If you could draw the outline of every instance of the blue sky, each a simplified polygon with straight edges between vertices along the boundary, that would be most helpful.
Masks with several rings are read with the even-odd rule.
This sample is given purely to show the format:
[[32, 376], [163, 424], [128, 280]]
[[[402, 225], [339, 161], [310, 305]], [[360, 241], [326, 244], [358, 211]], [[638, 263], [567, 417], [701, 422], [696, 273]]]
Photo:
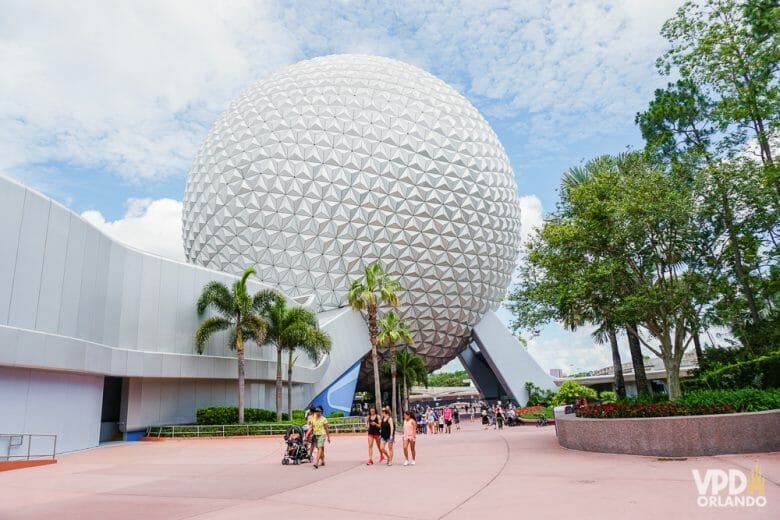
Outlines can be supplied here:
[[[665, 81], [655, 73], [654, 62], [665, 48], [658, 29], [680, 4], [678, 0], [462, 2], [125, 2], [0, 2], [0, 65], [5, 74], [0, 84], [0, 171], [37, 188], [75, 210], [112, 235], [138, 247], [181, 259], [180, 202], [190, 164], [200, 141], [229, 101], [252, 83], [304, 58], [336, 53], [363, 53], [387, 56], [415, 64], [448, 82], [474, 103], [496, 130], [510, 157], [523, 201], [525, 233], [554, 207], [561, 172], [585, 159], [642, 144], [633, 119]], [[528, 349], [545, 368], [584, 369], [610, 364], [608, 347], [593, 347], [586, 329], [570, 334], [553, 325], [532, 341]]]

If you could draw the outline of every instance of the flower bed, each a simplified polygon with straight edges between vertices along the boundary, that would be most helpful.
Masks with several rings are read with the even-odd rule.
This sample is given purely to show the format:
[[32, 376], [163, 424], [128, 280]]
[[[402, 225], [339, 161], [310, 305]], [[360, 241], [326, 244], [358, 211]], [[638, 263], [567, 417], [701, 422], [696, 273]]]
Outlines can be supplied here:
[[636, 418], [707, 415], [734, 413], [738, 411], [735, 406], [728, 404], [720, 404], [689, 406], [671, 403], [648, 404], [640, 404], [635, 405], [619, 404], [592, 405], [579, 408], [576, 412], [576, 417], [613, 419], [618, 418]]

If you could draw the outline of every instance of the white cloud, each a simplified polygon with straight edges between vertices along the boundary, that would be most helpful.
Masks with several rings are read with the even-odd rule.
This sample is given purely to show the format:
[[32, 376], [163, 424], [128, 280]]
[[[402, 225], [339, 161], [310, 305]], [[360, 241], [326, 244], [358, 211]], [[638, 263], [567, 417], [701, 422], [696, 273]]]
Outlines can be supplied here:
[[123, 219], [107, 222], [101, 213], [97, 211], [86, 211], [82, 213], [82, 217], [116, 240], [141, 250], [157, 254], [175, 260], [184, 261], [184, 251], [181, 230], [182, 203], [171, 199], [129, 199], [127, 203], [127, 210]]
[[680, 0], [582, 1], [457, 2], [335, 3], [326, 1], [285, 3], [153, 2], [5, 2], [0, 20], [0, 63], [5, 78], [0, 83], [0, 140], [5, 144], [0, 167], [20, 176], [33, 165], [55, 161], [102, 169], [134, 180], [185, 173], [205, 133], [232, 97], [255, 81], [303, 57], [340, 52], [374, 53], [398, 58], [426, 68], [457, 87], [492, 118], [520, 118], [514, 127], [525, 141], [525, 161], [571, 142], [633, 128], [633, 114], [644, 107], [659, 79], [652, 64], [664, 47], [658, 31]]
[[[546, 327], [540, 335], [529, 340], [528, 345], [528, 351], [546, 372], [554, 368], [559, 368], [568, 374], [612, 366], [611, 348], [608, 344], [599, 345], [591, 337], [594, 327], [582, 327], [573, 332], [563, 328], [560, 324], [555, 323]], [[623, 363], [629, 363], [631, 359], [625, 334], [618, 335], [619, 349]]]
[[536, 195], [520, 196], [521, 220], [521, 240], [524, 245], [531, 235], [536, 229], [540, 228], [543, 222], [543, 208], [540, 200]]

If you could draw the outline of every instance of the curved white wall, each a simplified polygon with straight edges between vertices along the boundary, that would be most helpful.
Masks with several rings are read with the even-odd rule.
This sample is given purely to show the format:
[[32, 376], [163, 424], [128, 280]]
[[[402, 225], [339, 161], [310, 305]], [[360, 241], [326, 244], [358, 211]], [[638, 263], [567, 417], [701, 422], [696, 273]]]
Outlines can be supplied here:
[[[214, 279], [232, 284], [234, 276], [144, 253], [114, 241], [70, 210], [33, 190], [0, 176], [0, 367], [16, 367], [14, 396], [25, 386], [37, 385], [55, 372], [73, 372], [89, 381], [67, 395], [76, 402], [82, 397], [85, 404], [101, 398], [103, 375], [130, 378], [130, 406], [127, 429], [141, 428], [155, 423], [193, 421], [196, 407], [211, 404], [235, 404], [236, 363], [224, 333], [213, 337], [202, 356], [195, 352], [193, 334], [201, 320], [194, 307], [203, 285]], [[303, 355], [295, 365], [293, 379], [297, 384], [293, 406], [302, 407], [312, 396], [312, 384], [327, 385], [341, 374], [341, 356], [356, 361], [370, 348], [362, 321], [356, 314], [342, 314], [336, 319], [329, 313], [321, 321], [334, 340], [334, 349], [341, 349], [335, 363], [330, 359], [314, 367]], [[251, 346], [247, 351], [248, 406], [272, 408], [273, 392], [267, 385], [276, 378], [275, 351], [270, 347]], [[0, 398], [0, 432], [32, 428], [8, 417], [19, 417], [19, 404]], [[96, 445], [96, 438], [70, 444], [71, 449]], [[12, 393], [10, 372], [6, 371], [6, 392]], [[53, 404], [44, 412], [57, 415], [57, 407]], [[250, 280], [251, 290], [260, 290], [263, 286]], [[60, 420], [53, 416], [49, 422], [55, 430]], [[53, 389], [49, 396], [56, 402]]]

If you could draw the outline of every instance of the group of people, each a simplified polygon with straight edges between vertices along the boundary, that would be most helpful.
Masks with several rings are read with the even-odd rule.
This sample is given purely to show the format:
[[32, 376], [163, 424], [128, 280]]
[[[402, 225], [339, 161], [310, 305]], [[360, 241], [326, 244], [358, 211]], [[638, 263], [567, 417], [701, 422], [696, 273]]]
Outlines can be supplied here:
[[[373, 465], [374, 445], [379, 449], [379, 463], [386, 462], [386, 466], [392, 466], [394, 455], [394, 447], [396, 428], [396, 423], [390, 407], [383, 407], [379, 416], [375, 407], [371, 407], [366, 418], [366, 423], [368, 435], [368, 458], [367, 465]], [[403, 415], [402, 435], [404, 459], [403, 466], [416, 465], [416, 444], [417, 422], [411, 411], [405, 411]], [[408, 458], [411, 453], [411, 462]]]
[[447, 404], [442, 408], [434, 408], [427, 406], [424, 410], [419, 406], [415, 413], [415, 418], [418, 425], [418, 433], [428, 435], [433, 434], [452, 433], [452, 426], [455, 425], [456, 430], [460, 430], [460, 413], [457, 407], [451, 407]]
[[503, 407], [499, 400], [495, 405], [489, 405], [486, 403], [480, 403], [480, 412], [482, 424], [485, 430], [490, 428], [502, 430], [505, 422], [514, 419], [516, 415], [514, 407], [512, 407], [510, 403]]

